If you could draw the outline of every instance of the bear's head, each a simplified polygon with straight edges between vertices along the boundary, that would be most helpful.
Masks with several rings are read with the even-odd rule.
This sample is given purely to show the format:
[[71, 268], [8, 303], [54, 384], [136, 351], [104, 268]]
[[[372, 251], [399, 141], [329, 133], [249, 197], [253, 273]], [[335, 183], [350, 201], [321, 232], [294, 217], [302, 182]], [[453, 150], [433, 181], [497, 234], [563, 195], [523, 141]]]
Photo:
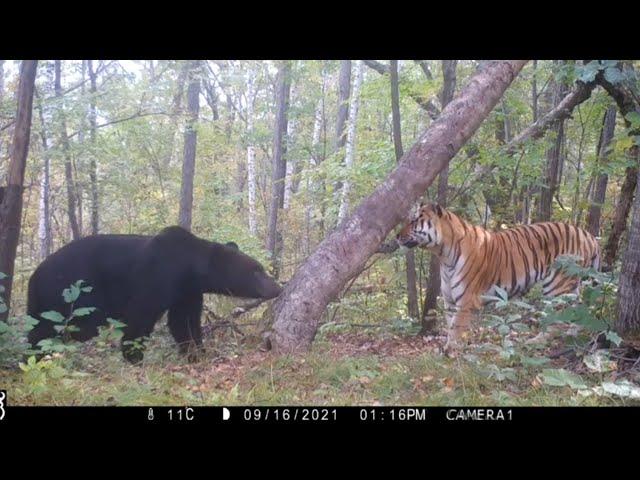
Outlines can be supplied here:
[[212, 243], [209, 268], [207, 273], [208, 281], [208, 292], [238, 297], [270, 299], [276, 297], [281, 293], [282, 289], [274, 279], [266, 273], [262, 265], [256, 260], [240, 251], [236, 243], [231, 242], [224, 244]]

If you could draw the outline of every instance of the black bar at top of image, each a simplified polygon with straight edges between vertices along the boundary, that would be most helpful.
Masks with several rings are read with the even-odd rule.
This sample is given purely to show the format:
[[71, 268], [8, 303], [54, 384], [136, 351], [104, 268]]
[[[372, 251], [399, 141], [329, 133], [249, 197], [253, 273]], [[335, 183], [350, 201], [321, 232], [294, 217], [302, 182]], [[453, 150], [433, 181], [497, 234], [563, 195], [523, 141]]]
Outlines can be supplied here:
[[365, 406], [356, 407], [324, 406], [276, 406], [190, 407], [186, 406], [106, 407], [30, 407], [5, 405], [5, 417], [0, 422], [0, 431], [5, 426], [19, 427], [29, 425], [62, 425], [71, 427], [75, 425], [170, 425], [234, 426], [245, 425], [343, 425], [356, 427], [360, 425], [414, 425], [426, 428], [435, 426], [456, 428], [456, 425], [476, 426], [493, 425], [541, 426], [546, 425], [564, 426], [585, 424], [594, 425], [611, 425], [617, 423], [640, 424], [640, 407], [442, 407], [398, 406], [377, 407]]

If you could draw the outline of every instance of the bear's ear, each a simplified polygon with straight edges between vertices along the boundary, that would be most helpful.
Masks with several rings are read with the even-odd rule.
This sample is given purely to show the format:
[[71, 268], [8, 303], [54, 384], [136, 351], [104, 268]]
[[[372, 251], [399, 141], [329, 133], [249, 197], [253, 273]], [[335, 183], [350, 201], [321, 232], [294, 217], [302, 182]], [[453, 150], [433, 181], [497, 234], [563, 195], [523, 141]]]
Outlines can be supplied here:
[[238, 245], [234, 242], [227, 242], [225, 245], [236, 250], [240, 250], [239, 249]]

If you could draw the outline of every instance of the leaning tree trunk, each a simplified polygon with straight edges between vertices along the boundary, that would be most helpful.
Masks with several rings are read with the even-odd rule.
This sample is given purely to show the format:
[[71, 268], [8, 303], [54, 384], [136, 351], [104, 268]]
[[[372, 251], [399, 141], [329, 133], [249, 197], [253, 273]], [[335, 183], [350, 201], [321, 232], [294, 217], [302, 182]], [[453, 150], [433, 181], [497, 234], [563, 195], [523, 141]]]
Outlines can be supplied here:
[[391, 229], [401, 221], [410, 208], [463, 145], [473, 134], [527, 61], [491, 61], [470, 79], [469, 83], [403, 156], [398, 166], [372, 194], [362, 201], [356, 211], [325, 239], [300, 267], [271, 307], [274, 322], [266, 337], [277, 351], [283, 352], [309, 348], [317, 330], [319, 320], [327, 305], [343, 288], [348, 280], [362, 268], [369, 257], [374, 254]]
[[587, 229], [593, 236], [599, 236], [600, 230], [600, 226], [601, 210], [605, 200], [608, 178], [608, 176], [602, 169], [607, 163], [608, 150], [614, 135], [616, 120], [616, 108], [613, 104], [607, 110], [605, 114], [597, 154], [597, 163], [598, 171], [592, 196], [587, 218]]
[[[429, 311], [435, 310], [437, 303], [437, 298], [440, 293], [440, 266], [438, 258], [434, 255], [430, 255], [429, 279], [423, 305], [421, 324], [421, 334], [426, 335], [434, 332], [436, 328], [436, 317], [433, 315], [429, 315]], [[456, 76], [457, 60], [442, 60], [443, 80], [443, 87], [440, 95], [441, 103], [443, 109], [450, 103], [454, 96], [456, 84]], [[437, 201], [442, 207], [446, 207], [447, 203], [448, 175], [449, 166], [447, 163], [439, 175]]]
[[[615, 325], [616, 331], [625, 338], [640, 341], [640, 295], [637, 294], [640, 290], [640, 195], [636, 195], [633, 207], [633, 213], [628, 238], [628, 244], [622, 260], [622, 268], [620, 276], [618, 299], [618, 314]], [[640, 170], [638, 170], [636, 182], [640, 184]]]
[[278, 210], [283, 209], [286, 167], [286, 148], [285, 137], [287, 129], [290, 88], [291, 84], [291, 61], [283, 61], [280, 66], [277, 78], [276, 116], [273, 141], [272, 193], [269, 214], [269, 219], [267, 243], [267, 249], [270, 253], [273, 267], [273, 275], [277, 278], [279, 274], [279, 260], [282, 243], [281, 237], [277, 228], [278, 220]]
[[54, 63], [54, 86], [55, 96], [58, 100], [58, 107], [59, 135], [64, 155], [65, 181], [66, 179], [68, 217], [73, 239], [75, 240], [81, 237], [79, 224], [76, 213], [77, 207], [77, 198], [75, 184], [73, 178], [72, 162], [68, 136], [67, 135], [66, 121], [64, 109], [62, 88], [61, 83], [61, 61], [57, 59]]
[[6, 321], [11, 298], [14, 265], [22, 220], [22, 195], [26, 163], [29, 147], [34, 87], [37, 65], [37, 60], [26, 60], [21, 62], [17, 99], [17, 109], [7, 177], [8, 183], [4, 192], [0, 197], [0, 273], [0, 284], [4, 289], [1, 296], [3, 300], [0, 304], [0, 321]]
[[180, 197], [179, 220], [179, 226], [191, 231], [192, 219], [193, 195], [193, 187], [195, 171], [195, 164], [197, 141], [197, 130], [196, 130], [199, 111], [200, 79], [200, 61], [193, 61], [188, 74], [189, 80], [187, 94], [188, 111], [189, 117], [185, 126], [181, 192]]
[[[392, 130], [396, 162], [399, 162], [404, 152], [402, 144], [401, 125], [399, 97], [398, 60], [390, 60], [390, 78], [391, 94], [392, 116]], [[407, 301], [408, 315], [413, 318], [418, 318], [419, 314], [415, 261], [415, 251], [410, 249], [405, 252], [405, 263], [407, 290]]]

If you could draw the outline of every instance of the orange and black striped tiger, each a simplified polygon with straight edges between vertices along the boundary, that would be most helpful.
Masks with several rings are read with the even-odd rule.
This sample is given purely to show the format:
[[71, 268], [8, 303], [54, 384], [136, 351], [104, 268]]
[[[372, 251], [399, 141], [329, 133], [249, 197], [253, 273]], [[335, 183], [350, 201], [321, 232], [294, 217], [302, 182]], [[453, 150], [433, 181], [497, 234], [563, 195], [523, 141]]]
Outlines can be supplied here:
[[440, 263], [441, 290], [447, 310], [453, 314], [447, 314], [448, 334], [447, 351], [457, 346], [466, 337], [471, 318], [485, 302], [483, 295], [496, 295], [496, 286], [504, 289], [510, 297], [525, 294], [536, 282], [543, 281], [543, 293], [549, 297], [578, 291], [580, 279], [569, 276], [552, 265], [560, 255], [578, 256], [581, 266], [599, 268], [600, 250], [596, 238], [583, 229], [565, 223], [547, 222], [519, 226], [494, 233], [479, 226], [475, 226], [435, 204], [421, 205], [416, 216], [404, 226], [396, 238], [399, 245], [411, 248], [418, 246], [426, 248], [439, 257]]

